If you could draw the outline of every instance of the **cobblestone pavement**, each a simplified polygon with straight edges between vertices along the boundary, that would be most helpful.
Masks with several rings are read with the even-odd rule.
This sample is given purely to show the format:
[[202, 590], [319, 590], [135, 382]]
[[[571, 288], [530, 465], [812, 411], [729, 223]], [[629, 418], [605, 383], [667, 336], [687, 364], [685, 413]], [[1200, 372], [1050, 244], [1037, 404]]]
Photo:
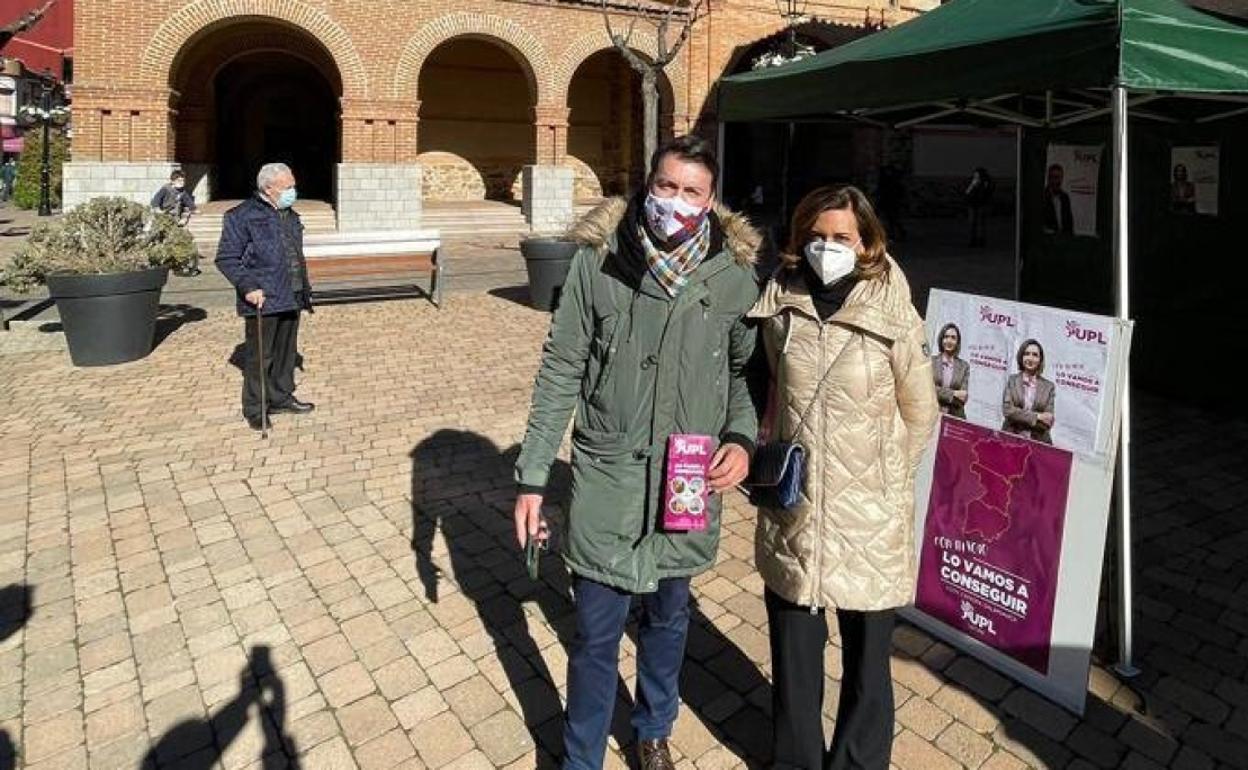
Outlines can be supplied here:
[[[459, 293], [441, 313], [419, 301], [329, 307], [306, 319], [301, 344], [307, 362], [299, 394], [319, 405], [309, 417], [278, 416], [268, 441], [245, 428], [238, 409], [239, 372], [227, 362], [241, 324], [225, 309], [185, 315], [147, 360], [110, 368], [74, 369], [58, 345], [0, 333], [0, 765], [41, 770], [87, 768], [473, 768], [549, 766], [557, 744], [570, 615], [566, 577], [552, 557], [543, 562], [541, 584], [530, 583], [509, 540], [510, 474], [547, 318], [500, 295]], [[893, 667], [898, 706], [894, 761], [898, 768], [1131, 767], [1248, 767], [1248, 621], [1245, 422], [1141, 398], [1138, 439], [1139, 655], [1145, 673], [1129, 684], [1096, 667], [1087, 712], [1080, 720], [908, 626], [897, 629]], [[752, 514], [740, 498], [730, 500], [719, 565], [696, 581], [697, 604], [673, 743], [685, 768], [763, 766], [768, 745], [768, 651], [760, 582], [752, 567]], [[623, 767], [628, 746], [627, 688], [622, 685], [608, 766]], [[835, 638], [828, 653], [830, 724], [841, 670]], [[630, 686], [634, 658], [626, 639], [620, 671]]]

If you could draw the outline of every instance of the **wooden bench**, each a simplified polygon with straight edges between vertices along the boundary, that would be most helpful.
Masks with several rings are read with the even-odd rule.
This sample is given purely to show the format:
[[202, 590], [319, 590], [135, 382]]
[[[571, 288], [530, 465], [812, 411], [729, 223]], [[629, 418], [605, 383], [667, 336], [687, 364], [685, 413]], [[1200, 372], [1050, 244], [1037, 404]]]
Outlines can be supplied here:
[[304, 251], [314, 299], [318, 302], [346, 301], [424, 295], [440, 310], [447, 270], [439, 258], [440, 235], [438, 230], [399, 230], [305, 234]]

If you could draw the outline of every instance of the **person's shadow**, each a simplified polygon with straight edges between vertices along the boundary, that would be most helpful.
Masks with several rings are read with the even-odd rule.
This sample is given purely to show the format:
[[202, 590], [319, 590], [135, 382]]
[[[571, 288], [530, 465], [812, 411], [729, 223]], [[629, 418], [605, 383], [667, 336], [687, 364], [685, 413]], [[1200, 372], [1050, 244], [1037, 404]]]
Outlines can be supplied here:
[[[426, 599], [435, 604], [452, 592], [445, 584], [452, 581], [472, 604], [484, 625], [539, 751], [537, 767], [557, 767], [562, 753], [562, 707], [555, 681], [529, 628], [523, 603], [531, 600], [567, 651], [576, 627], [570, 596], [571, 577], [552, 549], [541, 560], [537, 584], [526, 575], [522, 553], [516, 544], [511, 514], [517, 492], [512, 473], [518, 446], [502, 452], [490, 439], [472, 432], [447, 429], [426, 438], [412, 450], [412, 546]], [[699, 610], [696, 599], [692, 603], [689, 640], [681, 680], [681, 698], [720, 743], [751, 764], [759, 763], [770, 747], [770, 718], [757, 704], [768, 683], [758, 667]], [[633, 702], [623, 678], [618, 681], [611, 733], [633, 767], [631, 718]], [[571, 475], [567, 464], [559, 460], [552, 471], [546, 499], [552, 530], [557, 534]], [[719, 716], [732, 697], [745, 702], [729, 716]], [[636, 642], [637, 603], [626, 632]]]
[[258, 707], [264, 739], [259, 758], [262, 770], [299, 770], [298, 749], [293, 739], [284, 732], [286, 709], [284, 684], [274, 669], [268, 645], [256, 645], [252, 650], [249, 662], [239, 673], [239, 694], [208, 718], [186, 720], [175, 725], [159, 739], [140, 764], [140, 768], [175, 767], [179, 770], [208, 770], [217, 767], [226, 749], [240, 734], [247, 724], [252, 706]]
[[[0, 642], [5, 641], [24, 626], [32, 614], [33, 588], [23, 584], [12, 584], [0, 589]], [[0, 728], [0, 770], [13, 770], [16, 765], [16, 746], [6, 730]]]
[[[562, 744], [562, 706], [552, 673], [546, 666], [537, 642], [530, 633], [523, 602], [534, 601], [543, 620], [552, 625], [565, 649], [573, 631], [568, 574], [548, 552], [541, 560], [537, 584], [530, 580], [525, 570], [522, 553], [515, 543], [510, 514], [516, 488], [511, 478], [516, 451], [501, 452], [490, 439], [468, 431], [442, 430], [420, 442], [412, 451], [412, 546], [426, 599], [435, 605], [457, 590], [470, 602], [484, 626], [539, 751], [538, 767], [556, 767]], [[563, 486], [556, 480], [566, 474], [566, 466], [560, 463], [553, 473], [552, 489]], [[554, 490], [547, 498], [554, 503], [560, 494]]]

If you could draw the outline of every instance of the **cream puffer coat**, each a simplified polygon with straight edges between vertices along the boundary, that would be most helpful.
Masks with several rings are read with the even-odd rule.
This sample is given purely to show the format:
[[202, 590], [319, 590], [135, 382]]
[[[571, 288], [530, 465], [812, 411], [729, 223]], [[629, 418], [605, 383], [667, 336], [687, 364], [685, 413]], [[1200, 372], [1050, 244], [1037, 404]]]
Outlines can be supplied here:
[[[788, 601], [804, 606], [867, 610], [895, 608], [912, 602], [915, 588], [914, 471], [939, 415], [923, 324], [912, 303], [908, 284], [900, 268], [890, 259], [886, 277], [861, 282], [851, 290], [841, 309], [821, 323], [804, 279], [797, 272], [781, 270], [768, 284], [749, 316], [760, 319], [776, 395], [774, 437], [799, 442], [806, 451], [807, 467], [802, 499], [792, 510], [760, 510], [756, 538], [756, 564], [768, 588]], [[826, 380], [799, 431], [800, 414], [815, 397], [818, 381], [826, 371]]]

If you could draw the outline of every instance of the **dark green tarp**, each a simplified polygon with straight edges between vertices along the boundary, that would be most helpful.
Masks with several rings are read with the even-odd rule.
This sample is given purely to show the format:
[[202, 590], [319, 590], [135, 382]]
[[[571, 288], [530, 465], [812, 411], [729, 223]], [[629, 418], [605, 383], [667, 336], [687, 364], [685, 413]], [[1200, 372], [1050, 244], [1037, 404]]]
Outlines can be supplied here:
[[903, 24], [786, 66], [732, 76], [720, 80], [718, 118], [727, 121], [788, 120], [827, 117], [845, 111], [1080, 88], [1105, 88], [1117, 82], [1133, 90], [1214, 93], [1248, 93], [1248, 29], [1192, 9], [1179, 0], [955, 0]]

